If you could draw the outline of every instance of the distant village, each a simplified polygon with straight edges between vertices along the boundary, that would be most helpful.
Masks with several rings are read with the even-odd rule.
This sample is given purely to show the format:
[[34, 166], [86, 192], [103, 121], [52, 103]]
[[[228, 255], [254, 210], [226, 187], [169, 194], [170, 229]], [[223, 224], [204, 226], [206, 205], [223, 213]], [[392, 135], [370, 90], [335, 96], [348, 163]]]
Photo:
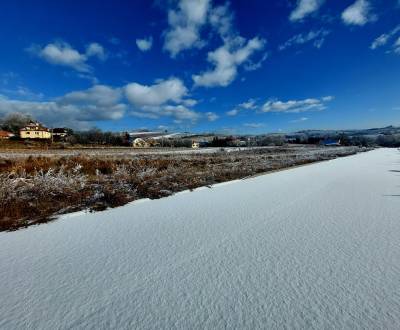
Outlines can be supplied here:
[[60, 143], [64, 145], [92, 145], [129, 146], [135, 148], [171, 148], [182, 147], [195, 149], [209, 147], [240, 147], [273, 146], [288, 144], [313, 144], [329, 146], [354, 145], [367, 147], [377, 145], [396, 147], [400, 147], [400, 129], [392, 126], [379, 129], [340, 131], [312, 130], [298, 132], [290, 134], [275, 133], [256, 135], [238, 135], [204, 134], [195, 134], [187, 132], [182, 133], [176, 132], [143, 130], [127, 132], [104, 132], [99, 129], [75, 132], [71, 129], [64, 127], [49, 128], [37, 121], [31, 120], [22, 123], [20, 117], [16, 116], [14, 121], [9, 119], [5, 122], [0, 123], [0, 140], [22, 141], [27, 144], [36, 142], [47, 143]]
[[[171, 133], [167, 131], [153, 131], [143, 130], [130, 132], [110, 133], [118, 140], [120, 145], [128, 145], [134, 148], [175, 147], [187, 147], [195, 149], [207, 147], [247, 147], [265, 145], [282, 145], [289, 142], [294, 142], [291, 137], [287, 138], [284, 134], [270, 134], [267, 136], [226, 136], [211, 134]], [[71, 142], [80, 142], [74, 141], [75, 133], [71, 129], [65, 128], [53, 128], [51, 129], [36, 121], [31, 121], [20, 128], [18, 134], [8, 131], [0, 130], [0, 139], [16, 139], [26, 141]], [[93, 135], [97, 135], [97, 139], [88, 139], [90, 143], [97, 143], [104, 144], [101, 131], [89, 132]], [[340, 146], [340, 140], [326, 139], [323, 144]]]

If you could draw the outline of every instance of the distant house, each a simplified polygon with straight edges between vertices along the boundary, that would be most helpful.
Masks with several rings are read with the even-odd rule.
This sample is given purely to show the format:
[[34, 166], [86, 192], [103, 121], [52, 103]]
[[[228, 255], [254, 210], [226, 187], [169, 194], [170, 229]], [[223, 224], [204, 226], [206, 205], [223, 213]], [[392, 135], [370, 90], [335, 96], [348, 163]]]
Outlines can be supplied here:
[[52, 135], [54, 140], [57, 141], [61, 141], [65, 139], [68, 135], [68, 130], [65, 128], [53, 128], [52, 131]]
[[322, 141], [322, 145], [327, 146], [340, 146], [341, 144], [341, 143], [340, 139], [327, 139]]
[[207, 141], [192, 141], [192, 147], [193, 149], [204, 148], [209, 147], [209, 142]]
[[132, 146], [135, 148], [148, 148], [149, 146], [149, 145], [144, 139], [140, 138], [135, 138], [132, 144]]
[[23, 139], [51, 139], [52, 136], [50, 130], [38, 122], [30, 122], [29, 124], [24, 127], [20, 129], [20, 137]]
[[0, 139], [8, 139], [14, 136], [16, 136], [12, 133], [7, 131], [1, 130], [0, 131]]
[[56, 136], [61, 138], [65, 138], [68, 134], [68, 130], [65, 128], [60, 128], [56, 127], [58, 128], [53, 128], [51, 131], [51, 132], [53, 135], [53, 137], [57, 137]]

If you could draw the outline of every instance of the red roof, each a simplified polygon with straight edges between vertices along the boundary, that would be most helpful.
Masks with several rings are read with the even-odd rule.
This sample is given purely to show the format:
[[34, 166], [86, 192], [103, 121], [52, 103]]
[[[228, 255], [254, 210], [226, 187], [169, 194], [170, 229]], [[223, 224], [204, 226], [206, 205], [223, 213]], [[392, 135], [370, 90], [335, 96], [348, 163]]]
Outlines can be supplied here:
[[14, 134], [10, 132], [6, 131], [0, 130], [0, 138], [6, 138], [14, 136]]

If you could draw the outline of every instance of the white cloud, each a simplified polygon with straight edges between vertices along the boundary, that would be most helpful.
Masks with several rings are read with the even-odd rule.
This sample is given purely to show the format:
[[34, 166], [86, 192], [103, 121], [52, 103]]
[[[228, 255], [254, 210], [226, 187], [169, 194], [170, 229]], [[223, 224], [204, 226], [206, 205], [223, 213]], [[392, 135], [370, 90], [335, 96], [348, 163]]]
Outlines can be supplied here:
[[[138, 117], [155, 119], [165, 116], [171, 117], [176, 123], [186, 121], [194, 122], [202, 118], [213, 122], [219, 117], [214, 113], [208, 112], [203, 115], [190, 108], [198, 102], [193, 99], [185, 98], [187, 94], [187, 89], [179, 79], [171, 78], [167, 80], [161, 80], [150, 86], [133, 83], [117, 88], [104, 85], [96, 85], [86, 90], [74, 91], [48, 101], [24, 101], [12, 99], [0, 95], [0, 117], [11, 112], [19, 112], [28, 114], [48, 125], [55, 126], [66, 126], [77, 129], [86, 129], [92, 127], [95, 122], [101, 120], [117, 120], [123, 118], [126, 113]], [[131, 109], [127, 103], [127, 99], [131, 104]]]
[[326, 109], [326, 103], [334, 99], [332, 96], [327, 96], [320, 99], [312, 98], [307, 99], [303, 100], [291, 100], [287, 101], [273, 100], [268, 101], [262, 106], [261, 111], [264, 112], [274, 112], [293, 113], [297, 113], [309, 111], [321, 111]]
[[161, 108], [162, 113], [161, 111], [159, 114], [161, 116], [170, 116], [176, 119], [173, 121], [176, 123], [180, 123], [183, 121], [189, 121], [193, 122], [197, 121], [200, 117], [200, 115], [196, 112], [182, 105], [167, 105]]
[[218, 33], [221, 38], [224, 39], [230, 38], [234, 34], [232, 24], [233, 19], [233, 15], [229, 7], [229, 3], [225, 3], [224, 5], [218, 6], [210, 9], [209, 18], [209, 22], [211, 25]]
[[85, 53], [81, 53], [75, 49], [67, 43], [63, 42], [56, 42], [54, 43], [50, 43], [43, 47], [39, 45], [35, 45], [30, 46], [27, 50], [34, 55], [39, 57], [51, 64], [56, 65], [64, 66], [72, 68], [80, 72], [86, 73], [91, 71], [91, 67], [86, 63], [90, 57], [96, 57], [101, 60], [105, 60], [106, 57], [104, 49], [100, 44], [96, 43], [92, 43], [88, 45]]
[[198, 75], [193, 75], [192, 78], [196, 86], [210, 87], [221, 86], [227, 86], [236, 78], [238, 71], [238, 67], [242, 64], [250, 61], [250, 57], [256, 52], [264, 48], [266, 41], [257, 37], [256, 37], [245, 42], [245, 38], [237, 37], [232, 40], [230, 40], [214, 51], [208, 53], [208, 60], [214, 67], [214, 68]]
[[153, 85], [149, 86], [136, 83], [132, 83], [128, 84], [125, 88], [125, 93], [128, 100], [134, 105], [139, 107], [146, 106], [159, 106], [168, 102], [172, 102], [179, 103], [186, 94], [187, 94], [188, 90], [180, 79], [175, 78], [171, 78], [167, 80], [162, 80]]
[[323, 43], [324, 43], [326, 36], [329, 35], [330, 31], [323, 29], [316, 31], [311, 31], [307, 33], [304, 33], [298, 34], [294, 36], [289, 39], [283, 44], [279, 46], [279, 50], [281, 51], [291, 47], [295, 45], [301, 45], [309, 42], [313, 42], [313, 46], [317, 48], [321, 48]]
[[208, 121], [212, 122], [218, 119], [219, 117], [216, 113], [212, 112], [206, 112], [205, 115]]
[[307, 16], [319, 10], [320, 6], [323, 4], [324, 0], [298, 0], [296, 8], [291, 12], [289, 19], [292, 21], [300, 21], [304, 19]]
[[358, 0], [344, 10], [341, 16], [344, 23], [348, 25], [355, 25], [362, 26], [369, 22], [374, 21], [377, 17], [371, 13], [371, 6], [368, 0]]
[[257, 107], [256, 104], [256, 100], [254, 99], [249, 99], [249, 100], [238, 105], [238, 107], [245, 109], [255, 109]]
[[325, 96], [320, 99], [324, 102], [329, 102], [333, 100], [334, 100], [334, 96]]
[[184, 99], [186, 100], [182, 100], [182, 103], [186, 106], [190, 107], [195, 106], [198, 102], [197, 100], [193, 99]]
[[[373, 41], [370, 47], [370, 49], [374, 50], [378, 48], [382, 47], [388, 44], [388, 42], [400, 32], [400, 24], [390, 31], [390, 32], [382, 34]], [[394, 50], [392, 50], [396, 53], [400, 52], [400, 49], [398, 49], [400, 46], [399, 40], [396, 40], [393, 45]]]
[[248, 101], [238, 104], [235, 108], [225, 113], [229, 116], [236, 116], [240, 112], [243, 110], [253, 110], [257, 108], [258, 107], [255, 99], [250, 98]]
[[370, 47], [373, 51], [374, 50], [380, 47], [386, 45], [390, 37], [388, 34], [382, 34], [374, 40]]
[[188, 95], [188, 90], [180, 79], [174, 78], [170, 78], [166, 80], [161, 80], [150, 86], [144, 85], [137, 83], [131, 83], [125, 86], [125, 95], [128, 100], [134, 107], [133, 115], [138, 117], [155, 119], [164, 116], [169, 116], [174, 118], [176, 123], [185, 120], [194, 122], [201, 117], [198, 113], [189, 108], [197, 104], [196, 100], [189, 98], [184, 98]]
[[152, 48], [153, 42], [153, 38], [151, 37], [147, 38], [139, 39], [136, 39], [136, 44], [139, 49], [144, 52], [148, 51]]
[[95, 121], [104, 120], [114, 120], [122, 118], [126, 111], [127, 106], [121, 102], [121, 92], [117, 89], [106, 86], [95, 86], [87, 90], [69, 93], [54, 100], [50, 101], [26, 101], [14, 100], [4, 97], [0, 98], [0, 115], [4, 115], [14, 112], [18, 112], [28, 114], [48, 125], [55, 126], [66, 126], [77, 129], [86, 129], [92, 127]]
[[235, 116], [241, 111], [237, 108], [235, 108], [231, 110], [226, 112], [227, 115], [230, 116]]
[[58, 65], [65, 66], [73, 68], [78, 71], [85, 72], [89, 72], [89, 67], [86, 63], [86, 56], [80, 53], [76, 50], [72, 48], [69, 44], [65, 43], [51, 43], [42, 48], [39, 46], [32, 46], [29, 50], [37, 56], [54, 65]]
[[396, 41], [393, 46], [394, 47], [394, 51], [395, 53], [400, 55], [400, 36]]
[[9, 97], [17, 97], [18, 99], [33, 100], [39, 100], [43, 98], [45, 96], [41, 93], [37, 93], [24, 86], [20, 85], [13, 89], [11, 88], [4, 88], [0, 89], [0, 92], [8, 96]]
[[164, 36], [165, 40], [164, 49], [170, 53], [171, 57], [175, 57], [182, 51], [194, 48], [201, 48], [208, 43], [201, 38], [201, 31], [206, 27], [210, 28], [211, 35], [216, 33], [221, 39], [223, 44], [215, 50], [208, 52], [208, 60], [213, 66], [213, 68], [205, 72], [192, 76], [195, 86], [203, 86], [207, 87], [222, 86], [227, 86], [236, 78], [238, 67], [244, 63], [244, 69], [248, 71], [259, 69], [269, 54], [265, 53], [259, 62], [253, 63], [250, 59], [253, 53], [265, 47], [265, 40], [257, 37], [249, 40], [242, 38], [232, 27], [233, 15], [229, 7], [229, 3], [213, 7], [210, 0], [178, 0], [176, 8], [169, 10], [168, 17], [169, 27]]
[[65, 94], [64, 96], [58, 99], [58, 102], [66, 104], [75, 104], [80, 105], [89, 104], [93, 104], [104, 107], [111, 106], [119, 102], [122, 97], [122, 93], [120, 88], [114, 88], [104, 85], [97, 85], [83, 91], [76, 91]]
[[92, 56], [97, 57], [99, 60], [104, 61], [107, 57], [104, 48], [100, 44], [96, 43], [92, 43], [88, 45], [86, 51], [86, 57], [90, 57]]
[[303, 117], [290, 121], [292, 123], [298, 123], [308, 121], [308, 118], [306, 117]]
[[165, 34], [165, 38], [164, 49], [170, 53], [171, 57], [176, 57], [181, 51], [193, 48], [201, 48], [204, 44], [201, 39], [200, 30], [207, 21], [207, 16], [210, 4], [210, 0], [180, 0], [177, 7], [173, 10], [169, 10], [168, 15], [169, 28]]
[[264, 124], [260, 123], [244, 123], [243, 126], [251, 128], [259, 128], [264, 127]]

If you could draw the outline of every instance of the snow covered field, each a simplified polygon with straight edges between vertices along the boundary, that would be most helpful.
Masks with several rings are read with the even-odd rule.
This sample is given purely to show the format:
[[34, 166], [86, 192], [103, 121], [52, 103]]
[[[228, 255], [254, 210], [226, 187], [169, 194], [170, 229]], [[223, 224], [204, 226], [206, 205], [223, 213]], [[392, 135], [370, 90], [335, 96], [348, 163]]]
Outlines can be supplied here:
[[67, 215], [55, 222], [9, 233], [0, 233], [0, 329], [6, 329], [201, 329], [220, 328], [255, 329], [261, 328], [344, 329], [400, 329], [400, 152], [395, 149], [379, 149], [371, 152], [219, 185], [152, 201], [144, 200], [99, 213]]

